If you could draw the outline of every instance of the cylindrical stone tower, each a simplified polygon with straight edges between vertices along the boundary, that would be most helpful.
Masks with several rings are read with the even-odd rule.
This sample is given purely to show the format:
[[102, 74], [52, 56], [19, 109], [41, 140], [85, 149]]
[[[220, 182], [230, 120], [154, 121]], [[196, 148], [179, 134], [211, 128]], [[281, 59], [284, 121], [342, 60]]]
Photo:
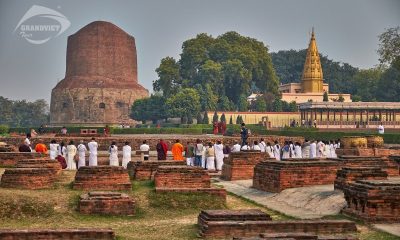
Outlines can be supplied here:
[[97, 125], [114, 124], [124, 124], [133, 122], [129, 117], [131, 105], [137, 99], [149, 96], [148, 90], [138, 84], [137, 73], [137, 57], [136, 52], [135, 39], [118, 27], [111, 23], [102, 21], [97, 21], [91, 23], [84, 27], [74, 34], [68, 37], [66, 64], [66, 77], [56, 85], [51, 94], [50, 121], [52, 125], [77, 124]]

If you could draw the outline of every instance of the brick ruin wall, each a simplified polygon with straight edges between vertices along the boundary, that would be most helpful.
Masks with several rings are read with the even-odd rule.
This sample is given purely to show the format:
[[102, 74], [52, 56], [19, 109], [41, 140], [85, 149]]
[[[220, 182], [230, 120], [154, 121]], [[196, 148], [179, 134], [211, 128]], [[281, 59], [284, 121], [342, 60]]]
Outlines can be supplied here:
[[90, 214], [113, 215], [122, 215], [129, 216], [134, 214], [135, 210], [135, 201], [126, 194], [115, 192], [90, 192], [80, 196], [79, 204], [78, 209], [81, 214]]
[[254, 174], [254, 168], [257, 163], [263, 160], [267, 160], [267, 155], [258, 151], [248, 151], [244, 152], [239, 152], [231, 153], [228, 158], [224, 158], [224, 163], [223, 165], [221, 178], [225, 180], [233, 181], [234, 180], [239, 180], [252, 179]]
[[15, 240], [69, 240], [85, 239], [108, 240], [115, 240], [115, 235], [112, 229], [98, 229], [94, 228], [90, 229], [83, 229], [56, 229], [58, 230], [50, 229], [30, 229], [22, 230], [0, 229], [0, 239]]
[[150, 180], [154, 179], [154, 176], [159, 166], [174, 165], [186, 165], [186, 161], [176, 161], [172, 160], [173, 161], [133, 161], [129, 162], [127, 167], [129, 175], [131, 179], [140, 180]]
[[122, 167], [112, 166], [85, 166], [80, 168], [76, 173], [75, 180], [73, 184], [73, 189], [88, 190], [131, 190], [131, 184], [127, 170]]

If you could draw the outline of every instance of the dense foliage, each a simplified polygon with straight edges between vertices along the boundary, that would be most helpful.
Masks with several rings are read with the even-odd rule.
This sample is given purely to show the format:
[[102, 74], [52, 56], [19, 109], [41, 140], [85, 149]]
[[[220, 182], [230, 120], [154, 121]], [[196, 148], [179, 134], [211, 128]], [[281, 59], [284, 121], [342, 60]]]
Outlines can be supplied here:
[[176, 93], [183, 88], [194, 88], [199, 93], [201, 101], [201, 110], [247, 110], [247, 106], [244, 105], [247, 96], [254, 90], [271, 93], [278, 98], [278, 82], [267, 47], [263, 43], [252, 38], [242, 36], [235, 32], [228, 32], [216, 38], [203, 33], [196, 36], [195, 38], [185, 41], [182, 46], [182, 52], [178, 61], [170, 57], [162, 59], [160, 65], [156, 70], [159, 78], [153, 82], [153, 87], [155, 91], [163, 93], [163, 96], [167, 98]]
[[49, 121], [49, 106], [47, 102], [43, 99], [37, 100], [33, 102], [29, 102], [25, 100], [14, 101], [0, 96], [0, 124], [7, 125], [13, 127], [39, 126], [43, 124], [47, 124]]

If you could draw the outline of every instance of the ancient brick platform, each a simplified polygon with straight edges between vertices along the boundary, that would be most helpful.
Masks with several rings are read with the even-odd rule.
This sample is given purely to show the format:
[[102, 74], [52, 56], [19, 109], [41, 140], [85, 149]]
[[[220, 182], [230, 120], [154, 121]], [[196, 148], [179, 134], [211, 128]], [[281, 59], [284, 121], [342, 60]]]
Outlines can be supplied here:
[[384, 171], [379, 168], [361, 167], [345, 167], [343, 168], [338, 170], [334, 184], [334, 189], [337, 190], [335, 189], [343, 190], [345, 186], [346, 184], [347, 186], [350, 182], [354, 182], [357, 180], [383, 180], [387, 179], [388, 174]]
[[394, 160], [386, 157], [366, 156], [355, 156], [345, 155], [347, 156], [342, 156], [339, 158], [333, 158], [328, 160], [330, 160], [338, 162], [340, 167], [365, 167], [380, 168], [388, 173], [389, 176], [397, 176], [399, 175], [398, 166]]
[[127, 170], [122, 167], [118, 166], [85, 166], [78, 169], [76, 174], [75, 179], [73, 186], [74, 189], [89, 190], [131, 190], [131, 184]]
[[127, 167], [129, 175], [131, 179], [140, 180], [150, 180], [154, 178], [154, 175], [156, 171], [159, 166], [183, 165], [186, 165], [186, 161], [134, 161], [136, 162], [133, 161], [129, 162]]
[[135, 201], [126, 194], [121, 193], [117, 192], [90, 192], [80, 196], [79, 205], [79, 212], [82, 214], [94, 214], [117, 215], [133, 215], [134, 213]]
[[43, 154], [34, 152], [0, 152], [0, 167], [11, 166], [15, 166], [19, 160], [26, 159], [32, 159], [47, 158], [47, 156]]
[[261, 234], [257, 237], [240, 237], [238, 238], [234, 237], [233, 240], [358, 240], [358, 238], [350, 236], [328, 236], [303, 233], [278, 233], [270, 234], [272, 233], [267, 233], [265, 234]]
[[196, 167], [176, 165], [170, 166], [159, 166], [155, 174], [154, 178], [156, 190], [157, 193], [174, 192], [200, 192], [209, 194], [226, 199], [226, 190], [221, 188], [212, 188], [211, 185], [210, 176], [207, 171], [200, 167]]
[[93, 229], [85, 228], [81, 229], [34, 229], [16, 230], [0, 229], [0, 239], [9, 240], [71, 240], [84, 239], [109, 240], [115, 240], [115, 235], [112, 229], [99, 229], [91, 228]]
[[259, 151], [244, 151], [242, 152], [236, 152], [229, 154], [229, 158], [224, 158], [224, 163], [222, 169], [222, 173], [221, 178], [230, 181], [235, 180], [239, 180], [252, 179], [254, 174], [254, 168], [256, 164], [266, 158], [266, 154]]
[[17, 168], [47, 168], [51, 169], [57, 174], [61, 173], [62, 169], [62, 168], [59, 162], [55, 160], [47, 159], [22, 159], [24, 160], [19, 160], [15, 166]]
[[348, 206], [341, 211], [346, 214], [352, 215], [364, 220], [371, 222], [400, 222], [400, 177], [387, 180], [359, 180], [344, 187], [344, 194]]
[[52, 187], [55, 180], [55, 174], [54, 170], [47, 168], [12, 168], [10, 169], [6, 169], [1, 178], [0, 186], [10, 188], [33, 189], [43, 189]]
[[285, 189], [315, 185], [333, 184], [336, 177], [336, 171], [338, 168], [338, 163], [334, 161], [313, 159], [302, 159], [304, 160], [288, 161], [279, 161], [269, 160], [260, 162], [254, 167], [253, 187], [259, 190], [270, 192], [280, 192]]
[[198, 218], [198, 225], [201, 226], [205, 224], [210, 221], [272, 221], [271, 217], [267, 214], [258, 209], [243, 209], [239, 210], [202, 210], [199, 215]]
[[[327, 235], [328, 234], [351, 234], [357, 231], [355, 223], [347, 220], [312, 220], [290, 221], [277, 221], [263, 220], [259, 221], [255, 220], [246, 220], [242, 221], [234, 220], [199, 221], [198, 223], [199, 227], [199, 236], [206, 238], [215, 238], [238, 237], [256, 237], [263, 233], [273, 234], [282, 233], [305, 233], [318, 235], [321, 234]], [[200, 215], [198, 219], [201, 219]]]
[[378, 157], [387, 157], [391, 155], [395, 155], [400, 154], [400, 149], [392, 148], [338, 148], [340, 149], [336, 149], [336, 153], [339, 157], [344, 156], [362, 156], [369, 157], [373, 156]]

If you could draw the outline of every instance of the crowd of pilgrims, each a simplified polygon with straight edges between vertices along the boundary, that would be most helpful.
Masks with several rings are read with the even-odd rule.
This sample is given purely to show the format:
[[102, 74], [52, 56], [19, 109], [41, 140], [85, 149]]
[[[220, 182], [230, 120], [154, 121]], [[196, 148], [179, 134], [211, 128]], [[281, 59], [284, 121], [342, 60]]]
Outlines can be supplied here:
[[[297, 142], [287, 141], [281, 146], [278, 141], [272, 143], [266, 142], [261, 137], [260, 141], [255, 141], [251, 144], [244, 140], [240, 145], [238, 141], [232, 146], [226, 144], [224, 145], [220, 139], [214, 143], [210, 142], [204, 143], [199, 139], [194, 142], [187, 141], [185, 146], [178, 140], [172, 145], [171, 150], [173, 160], [186, 160], [187, 165], [192, 166], [198, 166], [211, 171], [221, 171], [224, 157], [228, 157], [230, 153], [250, 150], [263, 152], [267, 153], [269, 157], [278, 160], [293, 158], [337, 158], [336, 149], [340, 147], [340, 140], [332, 141], [313, 141], [305, 140], [303, 144]], [[35, 152], [49, 153], [50, 159], [57, 160], [69, 170], [75, 170], [80, 167], [86, 165], [86, 154], [89, 153], [89, 166], [97, 166], [98, 144], [93, 137], [92, 140], [85, 145], [82, 140], [77, 146], [71, 140], [67, 145], [64, 142], [58, 143], [54, 140], [51, 141], [48, 150], [46, 145], [42, 143], [35, 144]], [[131, 160], [132, 148], [127, 141], [122, 148], [122, 161], [120, 165], [116, 142], [112, 142], [108, 148], [109, 158], [109, 165], [113, 166], [121, 166], [127, 169], [127, 165]], [[160, 139], [156, 146], [157, 156], [157, 160], [166, 160], [169, 148], [166, 142]], [[145, 139], [138, 149], [143, 152], [144, 160], [149, 160], [149, 155], [150, 147]], [[32, 152], [30, 140], [31, 136], [27, 133], [27, 137], [24, 142], [20, 147], [20, 152]], [[76, 164], [75, 157], [78, 154], [78, 161]]]

